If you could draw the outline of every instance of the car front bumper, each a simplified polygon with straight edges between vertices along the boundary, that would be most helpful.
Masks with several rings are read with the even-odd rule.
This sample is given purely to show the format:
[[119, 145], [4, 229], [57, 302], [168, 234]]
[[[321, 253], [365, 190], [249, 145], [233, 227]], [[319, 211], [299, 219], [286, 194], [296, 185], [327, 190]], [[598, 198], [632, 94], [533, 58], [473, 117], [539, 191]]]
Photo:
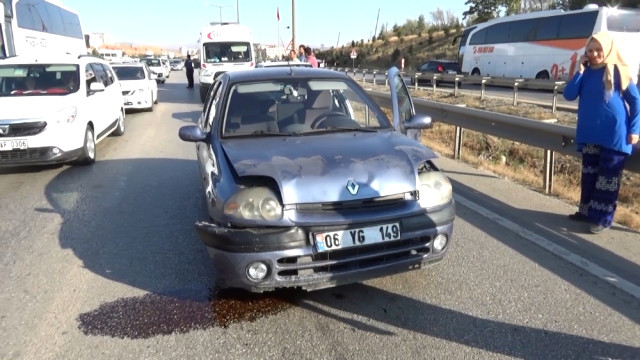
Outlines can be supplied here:
[[[436, 212], [411, 216], [395, 220], [401, 224], [402, 235], [400, 240], [378, 243], [360, 247], [353, 247], [327, 252], [318, 252], [313, 241], [313, 233], [375, 225], [368, 223], [361, 223], [338, 227], [325, 226], [317, 227], [263, 228], [243, 229], [224, 228], [208, 223], [196, 223], [196, 231], [206, 246], [215, 268], [217, 285], [222, 288], [241, 288], [254, 292], [261, 292], [287, 287], [295, 287], [307, 290], [315, 290], [394, 274], [419, 268], [442, 260], [451, 244], [455, 211], [453, 200], [450, 205]], [[247, 275], [248, 266], [257, 261], [267, 264], [268, 274], [262, 281], [251, 281]], [[447, 237], [447, 246], [439, 252], [434, 249], [433, 240], [440, 233]]]

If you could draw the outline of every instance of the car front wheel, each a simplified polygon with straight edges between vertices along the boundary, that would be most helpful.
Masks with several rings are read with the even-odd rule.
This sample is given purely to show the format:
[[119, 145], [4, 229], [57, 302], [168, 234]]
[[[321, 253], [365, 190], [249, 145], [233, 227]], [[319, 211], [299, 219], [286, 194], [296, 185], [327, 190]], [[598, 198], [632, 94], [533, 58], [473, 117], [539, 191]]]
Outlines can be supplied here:
[[119, 136], [123, 135], [125, 131], [125, 118], [123, 110], [122, 112], [121, 110], [117, 121], [117, 126], [113, 133], [114, 135]]
[[89, 165], [95, 162], [96, 156], [96, 146], [94, 134], [93, 130], [88, 124], [85, 131], [84, 142], [81, 155], [78, 159], [76, 163], [79, 165]]

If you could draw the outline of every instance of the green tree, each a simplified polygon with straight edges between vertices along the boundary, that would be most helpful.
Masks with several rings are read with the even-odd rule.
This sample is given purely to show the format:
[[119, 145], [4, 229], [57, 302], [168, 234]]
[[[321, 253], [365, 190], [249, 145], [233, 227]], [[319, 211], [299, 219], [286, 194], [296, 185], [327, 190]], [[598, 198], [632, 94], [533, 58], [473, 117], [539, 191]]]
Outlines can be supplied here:
[[420, 14], [418, 18], [418, 20], [416, 24], [416, 29], [420, 35], [426, 30], [426, 26], [427, 26], [425, 18], [426, 17], [422, 14]]
[[469, 16], [473, 15], [477, 16], [476, 23], [484, 22], [497, 17], [500, 15], [500, 8], [503, 4], [503, 0], [467, 0], [464, 4], [469, 6], [469, 9], [463, 12], [463, 19]]

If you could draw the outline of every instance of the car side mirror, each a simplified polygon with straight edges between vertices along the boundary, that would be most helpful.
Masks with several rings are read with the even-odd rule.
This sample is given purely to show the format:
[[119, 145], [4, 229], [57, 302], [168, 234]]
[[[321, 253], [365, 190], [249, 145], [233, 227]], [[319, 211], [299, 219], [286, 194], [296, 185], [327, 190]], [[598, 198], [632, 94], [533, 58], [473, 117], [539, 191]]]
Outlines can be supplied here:
[[405, 129], [426, 129], [432, 127], [432, 119], [429, 115], [417, 114], [408, 119], [404, 124]]
[[187, 125], [189, 126], [184, 126], [179, 129], [179, 136], [181, 140], [188, 142], [203, 142], [207, 140], [207, 135], [199, 126], [195, 125]]
[[151, 72], [150, 75], [150, 79], [152, 80], [156, 80], [158, 78], [157, 73], [153, 72]]
[[89, 89], [92, 93], [105, 91], [105, 89], [106, 89], [104, 84], [100, 82], [93, 82], [92, 84], [91, 82]]

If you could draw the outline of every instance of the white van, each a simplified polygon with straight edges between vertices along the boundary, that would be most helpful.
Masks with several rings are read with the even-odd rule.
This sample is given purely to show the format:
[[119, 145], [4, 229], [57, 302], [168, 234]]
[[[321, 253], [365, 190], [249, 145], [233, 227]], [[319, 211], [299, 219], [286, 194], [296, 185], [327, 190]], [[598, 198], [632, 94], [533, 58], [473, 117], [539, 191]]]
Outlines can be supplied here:
[[238, 23], [212, 23], [202, 29], [199, 42], [200, 68], [199, 75], [200, 93], [201, 101], [204, 103], [208, 90], [218, 76], [225, 72], [232, 71], [250, 69], [254, 68], [256, 63], [251, 32], [249, 28]]
[[96, 158], [96, 144], [111, 134], [122, 135], [125, 130], [124, 102], [120, 83], [110, 64], [104, 60], [93, 56], [43, 55], [37, 56], [17, 56], [0, 60], [0, 136], [0, 167], [48, 164], [72, 162], [79, 164], [92, 164]]

